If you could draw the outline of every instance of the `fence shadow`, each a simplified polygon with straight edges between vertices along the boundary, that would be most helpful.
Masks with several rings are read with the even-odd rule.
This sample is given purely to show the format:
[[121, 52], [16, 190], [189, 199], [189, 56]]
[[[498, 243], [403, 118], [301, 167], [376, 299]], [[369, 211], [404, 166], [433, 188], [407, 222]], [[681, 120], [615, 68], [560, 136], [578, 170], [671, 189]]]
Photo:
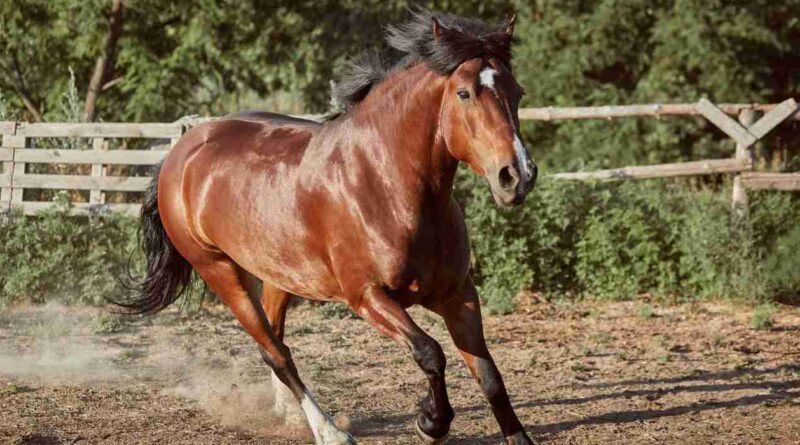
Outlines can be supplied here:
[[[800, 365], [791, 364], [765, 369], [734, 369], [709, 373], [694, 374], [664, 379], [630, 380], [579, 386], [586, 389], [593, 388], [604, 389], [622, 386], [649, 385], [666, 385], [680, 383], [697, 382], [701, 384], [687, 384], [663, 388], [621, 390], [575, 398], [519, 400], [514, 404], [517, 409], [548, 406], [567, 406], [622, 398], [641, 397], [656, 399], [666, 394], [701, 392], [720, 393], [742, 390], [769, 390], [768, 394], [751, 395], [725, 401], [706, 401], [668, 408], [608, 412], [573, 420], [553, 423], [527, 425], [527, 430], [538, 438], [543, 439], [581, 426], [607, 424], [622, 424], [714, 410], [726, 409], [792, 400], [800, 400], [800, 392], [789, 392], [794, 389], [800, 389], [800, 379], [784, 381], [733, 382], [701, 383], [712, 381], [760, 377], [800, 371]], [[415, 413], [375, 416], [355, 421], [352, 425], [352, 430], [358, 436], [368, 436], [385, 435], [400, 425], [404, 428], [411, 425]], [[491, 444], [502, 443], [503, 439], [499, 433], [473, 437], [457, 441], [464, 444]], [[490, 416], [488, 405], [481, 404], [464, 407], [454, 407], [457, 416], [473, 412], [484, 411]]]

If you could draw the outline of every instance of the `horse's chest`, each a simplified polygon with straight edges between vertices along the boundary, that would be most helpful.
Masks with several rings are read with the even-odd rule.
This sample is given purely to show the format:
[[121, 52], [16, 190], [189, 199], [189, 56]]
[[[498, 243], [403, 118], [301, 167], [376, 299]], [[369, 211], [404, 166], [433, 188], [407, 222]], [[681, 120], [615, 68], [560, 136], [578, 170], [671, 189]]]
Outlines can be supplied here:
[[372, 250], [370, 277], [385, 288], [403, 293], [415, 295], [423, 295], [432, 291], [436, 284], [442, 282], [440, 275], [443, 269], [447, 267], [444, 252], [448, 250], [447, 245], [451, 242], [441, 228], [432, 222], [423, 220], [420, 224], [409, 229], [397, 231], [390, 236], [371, 240], [372, 245], [378, 247]]

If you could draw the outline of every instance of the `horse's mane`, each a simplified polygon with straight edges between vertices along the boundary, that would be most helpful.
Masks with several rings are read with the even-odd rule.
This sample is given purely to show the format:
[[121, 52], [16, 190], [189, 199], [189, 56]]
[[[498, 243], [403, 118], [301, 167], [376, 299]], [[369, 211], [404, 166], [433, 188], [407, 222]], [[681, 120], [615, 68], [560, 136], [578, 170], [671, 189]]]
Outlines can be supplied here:
[[[390, 49], [383, 52], [374, 49], [363, 53], [348, 64], [345, 74], [340, 80], [332, 85], [332, 103], [341, 109], [347, 110], [365, 98], [371, 89], [385, 79], [389, 73], [406, 68], [417, 62], [426, 62], [432, 70], [447, 75], [451, 74], [459, 65], [468, 60], [483, 57], [493, 57], [510, 67], [512, 38], [506, 31], [511, 22], [507, 21], [494, 24], [444, 13], [439, 13], [420, 8], [416, 8], [410, 11], [411, 18], [403, 24], [387, 26], [386, 31], [386, 41]], [[433, 33], [433, 21], [435, 17], [441, 27], [440, 35], [436, 38]]]

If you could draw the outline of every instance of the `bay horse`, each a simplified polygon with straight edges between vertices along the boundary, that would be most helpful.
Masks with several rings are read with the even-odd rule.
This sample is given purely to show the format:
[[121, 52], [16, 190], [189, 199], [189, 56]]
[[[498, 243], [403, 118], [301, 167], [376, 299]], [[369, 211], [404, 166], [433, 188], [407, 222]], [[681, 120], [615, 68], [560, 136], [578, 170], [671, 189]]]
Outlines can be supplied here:
[[398, 57], [391, 61], [371, 56], [351, 65], [350, 74], [333, 89], [345, 110], [324, 124], [260, 111], [233, 115], [194, 127], [179, 140], [161, 165], [146, 196], [141, 215], [147, 274], [131, 296], [118, 304], [135, 313], [155, 313], [179, 298], [194, 270], [222, 300], [257, 344], [273, 375], [273, 382], [291, 392], [304, 413], [318, 445], [355, 443], [351, 435], [337, 428], [301, 380], [287, 346], [283, 343], [285, 314], [292, 295], [314, 300], [343, 302], [381, 333], [406, 346], [427, 378], [430, 388], [413, 423], [416, 433], [426, 443], [444, 443], [454, 416], [445, 385], [445, 356], [440, 345], [414, 322], [405, 309], [416, 303], [441, 316], [455, 344], [488, 401], [508, 444], [532, 444], [512, 407], [502, 379], [485, 343], [478, 294], [469, 274], [470, 250], [464, 218], [451, 190], [459, 161], [487, 180], [497, 205], [520, 205], [536, 181], [537, 169], [519, 137], [518, 104], [523, 93], [510, 70], [514, 18], [495, 25], [420, 9], [412, 11], [409, 22], [387, 28], [387, 42]]

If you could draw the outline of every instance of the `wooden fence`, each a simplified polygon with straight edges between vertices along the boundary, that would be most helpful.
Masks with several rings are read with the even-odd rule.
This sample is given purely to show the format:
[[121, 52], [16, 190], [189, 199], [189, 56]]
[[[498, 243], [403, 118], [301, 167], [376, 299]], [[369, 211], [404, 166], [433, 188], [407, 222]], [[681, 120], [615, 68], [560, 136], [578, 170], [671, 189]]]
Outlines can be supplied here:
[[[54, 204], [49, 202], [27, 201], [23, 199], [24, 189], [75, 190], [89, 190], [89, 202], [75, 203], [73, 213], [83, 215], [112, 211], [135, 214], [139, 211], [140, 204], [105, 203], [105, 192], [140, 192], [145, 190], [150, 181], [150, 177], [136, 176], [107, 176], [109, 165], [155, 165], [166, 156], [167, 150], [109, 150], [109, 140], [120, 138], [140, 138], [169, 141], [165, 149], [175, 143], [185, 131], [185, 124], [146, 123], [142, 124], [102, 123], [69, 124], [61, 123], [29, 123], [1, 122], [0, 127], [2, 142], [0, 149], [0, 159], [5, 167], [0, 175], [0, 209], [20, 208], [24, 214], [29, 215]], [[30, 148], [32, 140], [39, 138], [87, 138], [91, 140], [92, 150], [73, 150]], [[87, 175], [70, 175], [36, 174], [29, 171], [30, 164], [76, 164], [91, 165], [91, 173]]]
[[[134, 214], [138, 212], [140, 204], [106, 203], [106, 192], [142, 192], [151, 179], [144, 176], [108, 176], [108, 165], [154, 165], [162, 160], [170, 146], [176, 142], [187, 129], [201, 120], [189, 120], [184, 122], [128, 124], [120, 123], [34, 123], [0, 122], [2, 172], [0, 176], [0, 211], [18, 208], [29, 215], [54, 204], [47, 202], [24, 200], [24, 189], [76, 190], [89, 191], [89, 202], [75, 203], [73, 213], [83, 215], [113, 211]], [[786, 119], [799, 119], [797, 101], [789, 99], [779, 104], [727, 104], [715, 105], [704, 99], [695, 104], [663, 104], [567, 108], [528, 108], [519, 110], [520, 119], [549, 121], [577, 119], [606, 119], [637, 116], [703, 116], [733, 139], [736, 143], [736, 151], [731, 158], [642, 166], [632, 166], [607, 170], [554, 174], [555, 178], [567, 180], [618, 180], [718, 174], [734, 174], [733, 204], [738, 208], [746, 208], [748, 189], [800, 190], [800, 173], [771, 173], [754, 171], [751, 146]], [[92, 150], [75, 150], [30, 148], [38, 138], [90, 138]], [[78, 164], [91, 166], [90, 175], [37, 174], [27, 167], [33, 164]], [[109, 150], [109, 140], [121, 138], [141, 138], [166, 141], [157, 150]], [[757, 122], [756, 113], [765, 113]], [[738, 122], [728, 115], [738, 116]]]
[[[740, 215], [745, 213], [747, 208], [747, 189], [800, 190], [800, 173], [771, 173], [754, 171], [752, 146], [780, 124], [789, 119], [800, 119], [798, 103], [792, 97], [779, 104], [722, 104], [718, 106], [703, 98], [696, 104], [661, 104], [621, 106], [567, 108], [541, 108], [520, 110], [520, 119], [549, 120], [590, 119], [641, 116], [657, 117], [669, 115], [678, 116], [702, 116], [721, 130], [736, 142], [736, 149], [733, 157], [729, 159], [708, 160], [643, 166], [634, 166], [588, 172], [564, 173], [554, 174], [556, 178], [570, 180], [617, 180], [647, 178], [659, 178], [726, 173], [734, 174], [732, 205]], [[758, 112], [765, 113], [756, 121]], [[738, 115], [738, 122], [729, 116]]]

